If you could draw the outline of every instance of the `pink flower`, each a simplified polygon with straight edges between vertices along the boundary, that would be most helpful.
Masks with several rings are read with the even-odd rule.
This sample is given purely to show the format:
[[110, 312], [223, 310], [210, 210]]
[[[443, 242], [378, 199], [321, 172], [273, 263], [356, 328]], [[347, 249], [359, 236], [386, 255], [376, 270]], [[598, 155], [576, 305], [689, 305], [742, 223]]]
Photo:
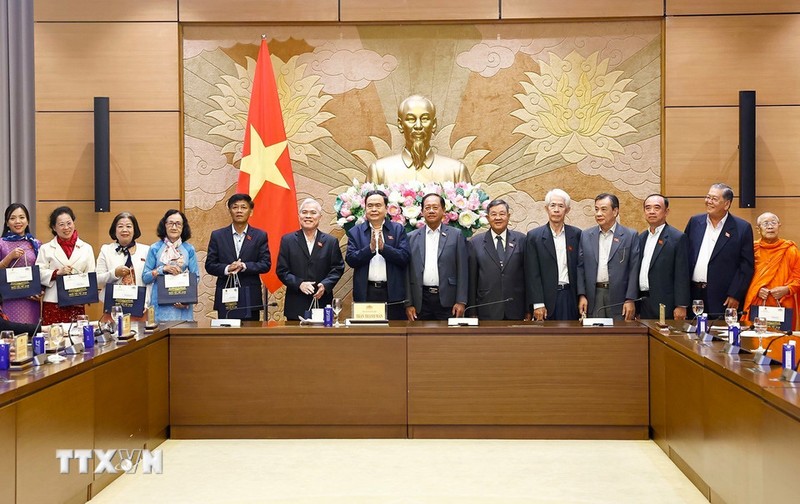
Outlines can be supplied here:
[[405, 219], [402, 214], [396, 214], [391, 216], [391, 220], [402, 225], [405, 225]]
[[465, 199], [463, 195], [457, 194], [453, 197], [449, 198], [455, 206], [456, 207], [462, 210], [466, 208], [467, 204], [467, 200]]
[[403, 197], [408, 198], [412, 198], [412, 199], [416, 196], [416, 192], [413, 189], [409, 188], [405, 188], [402, 192]]
[[490, 202], [488, 199], [481, 203], [481, 207], [485, 210], [487, 209]]
[[445, 214], [442, 220], [442, 223], [445, 224], [449, 224], [450, 220], [449, 214]]
[[343, 217], [348, 217], [352, 215], [349, 205], [343, 205], [339, 213]]
[[458, 219], [458, 212], [454, 211], [452, 211], [447, 214], [447, 218], [452, 221], [457, 221]]
[[415, 205], [415, 200], [413, 196], [406, 196], [404, 201], [404, 205], [407, 206], [411, 206]]
[[417, 222], [416, 225], [417, 228], [421, 228], [425, 226], [425, 221], [423, 220], [421, 220]]
[[387, 208], [387, 213], [393, 217], [394, 217], [401, 214], [401, 210], [400, 206], [394, 203], [390, 203]]
[[468, 206], [467, 204], [468, 209], [473, 211], [477, 210], [480, 206], [480, 201], [476, 193], [474, 193], [469, 197], [468, 202]]

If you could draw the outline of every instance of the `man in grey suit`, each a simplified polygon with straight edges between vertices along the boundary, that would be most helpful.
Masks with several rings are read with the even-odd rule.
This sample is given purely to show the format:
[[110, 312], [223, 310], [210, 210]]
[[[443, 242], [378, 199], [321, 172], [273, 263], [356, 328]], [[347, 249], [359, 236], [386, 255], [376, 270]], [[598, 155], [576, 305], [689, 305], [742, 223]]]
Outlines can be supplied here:
[[659, 319], [659, 304], [665, 304], [665, 317], [683, 321], [686, 317], [686, 309], [690, 301], [690, 279], [688, 253], [688, 240], [685, 234], [665, 222], [669, 212], [669, 199], [660, 194], [651, 194], [644, 200], [644, 211], [649, 227], [639, 235], [639, 245], [641, 253], [639, 281], [640, 297], [644, 297], [639, 304], [639, 317], [643, 319]]
[[617, 223], [619, 212], [619, 200], [614, 194], [602, 193], [595, 198], [595, 218], [598, 226], [582, 231], [580, 242], [577, 277], [580, 313], [593, 317], [611, 317], [618, 319], [632, 320], [635, 315], [635, 300], [638, 296], [639, 288], [638, 281], [640, 256], [638, 236], [636, 232]]
[[411, 301], [406, 303], [406, 314], [409, 321], [419, 320], [446, 320], [449, 316], [462, 317], [468, 298], [468, 261], [466, 241], [462, 233], [458, 229], [442, 224], [445, 202], [443, 197], [437, 194], [426, 194], [422, 201], [424, 218], [427, 225], [413, 231], [408, 235], [411, 258], [407, 274], [407, 290]]
[[526, 238], [525, 269], [528, 298], [533, 307], [533, 319], [538, 320], [578, 320], [577, 277], [577, 266], [581, 229], [564, 223], [571, 206], [571, 197], [562, 189], [552, 189], [545, 197], [545, 207], [549, 218], [549, 222], [528, 232]]
[[501, 199], [491, 201], [487, 207], [487, 213], [491, 230], [474, 236], [468, 241], [469, 261], [469, 305], [482, 305], [470, 311], [482, 319], [493, 320], [530, 320], [530, 313], [527, 309], [524, 268], [525, 260], [524, 234], [508, 229], [510, 214], [509, 204]]

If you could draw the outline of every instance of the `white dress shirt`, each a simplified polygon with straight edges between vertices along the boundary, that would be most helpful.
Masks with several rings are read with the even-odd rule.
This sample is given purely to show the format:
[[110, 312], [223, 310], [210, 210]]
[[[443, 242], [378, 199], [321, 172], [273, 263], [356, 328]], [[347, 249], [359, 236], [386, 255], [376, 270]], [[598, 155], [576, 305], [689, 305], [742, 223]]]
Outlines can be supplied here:
[[423, 286], [428, 286], [439, 287], [438, 260], [438, 245], [439, 245], [441, 225], [434, 230], [427, 225], [425, 229], [425, 260], [423, 272]]
[[[551, 232], [553, 237], [555, 247], [558, 272], [558, 285], [564, 285], [569, 284], [569, 276], [566, 241], [565, 227], [562, 227], [559, 233], [553, 231], [552, 227], [548, 226], [548, 228]], [[545, 303], [535, 303], [533, 307], [535, 309], [545, 308]]]
[[707, 217], [706, 224], [706, 228], [698, 255], [697, 261], [692, 276], [692, 281], [697, 282], [708, 282], [708, 266], [713, 250], [729, 214], [727, 212], [715, 228], [712, 224], [709, 217]]
[[607, 232], [603, 232], [601, 228], [599, 231], [598, 265], [596, 282], [601, 283], [609, 282], [608, 263], [615, 230], [617, 224], [615, 223]]
[[644, 249], [643, 255], [640, 268], [639, 279], [639, 286], [641, 291], [649, 291], [649, 273], [650, 265], [654, 251], [660, 235], [666, 224], [662, 224], [656, 228], [654, 232], [650, 232], [648, 227], [648, 234]]
[[315, 229], [315, 233], [310, 241], [308, 237], [303, 231], [303, 236], [304, 236], [309, 254], [310, 256], [312, 253], [313, 249], [317, 236], [317, 232]]
[[383, 239], [382, 231], [384, 230], [382, 226], [377, 229], [370, 227], [371, 232], [376, 236], [376, 252], [369, 264], [368, 281], [377, 282], [387, 282], [386, 259], [380, 254], [380, 244]]
[[[237, 233], [232, 223], [231, 229], [237, 260], [239, 259], [240, 252], [249, 227], [249, 225], [245, 226], [244, 231], [243, 229], [242, 233]], [[229, 274], [229, 265], [225, 267], [224, 273], [227, 275]], [[239, 271], [244, 271], [247, 269], [246, 264], [243, 263], [243, 268]]]
[[[499, 236], [501, 240], [503, 247], [504, 252], [505, 250], [505, 255], [507, 258], [508, 254], [507, 229], [498, 235], [493, 231], [495, 230], [490, 230], [491, 235], [493, 244], [496, 250], [497, 244], [497, 237]], [[504, 259], [500, 257], [501, 261]]]

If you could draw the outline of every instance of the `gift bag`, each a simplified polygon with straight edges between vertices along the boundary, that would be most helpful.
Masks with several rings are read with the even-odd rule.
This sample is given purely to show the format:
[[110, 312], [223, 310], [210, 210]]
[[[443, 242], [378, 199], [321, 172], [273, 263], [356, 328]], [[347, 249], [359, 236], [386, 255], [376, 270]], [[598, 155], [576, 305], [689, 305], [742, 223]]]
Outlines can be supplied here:
[[95, 272], [83, 273], [85, 274], [58, 275], [56, 279], [58, 306], [63, 307], [87, 304], [98, 302], [99, 298], [98, 295], [97, 278]]
[[768, 327], [774, 329], [778, 329], [783, 332], [792, 330], [793, 320], [793, 309], [789, 308], [785, 308], [780, 305], [780, 301], [776, 299], [778, 307], [766, 306], [766, 299], [762, 305], [751, 305], [748, 317], [752, 322], [757, 317], [762, 317], [766, 319]]
[[198, 299], [197, 282], [197, 276], [193, 273], [186, 271], [177, 275], [159, 275], [156, 280], [157, 286], [158, 305], [170, 305], [178, 303], [185, 304], [196, 304]]
[[19, 267], [14, 266], [0, 270], [0, 296], [5, 300], [27, 298], [33, 296], [38, 296], [42, 290], [39, 266], [37, 265], [28, 266], [26, 259], [25, 266]]
[[218, 309], [218, 318], [229, 318], [233, 319], [250, 318], [253, 307], [251, 301], [250, 289], [242, 286], [237, 274], [232, 274], [227, 277], [225, 286], [222, 290], [221, 297], [221, 310]]

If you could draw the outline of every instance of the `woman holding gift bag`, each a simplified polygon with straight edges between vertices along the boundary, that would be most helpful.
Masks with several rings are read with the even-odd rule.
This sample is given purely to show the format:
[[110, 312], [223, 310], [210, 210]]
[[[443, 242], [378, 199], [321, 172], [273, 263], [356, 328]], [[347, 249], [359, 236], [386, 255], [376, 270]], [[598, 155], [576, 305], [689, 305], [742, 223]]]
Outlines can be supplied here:
[[[28, 209], [22, 203], [13, 203], [5, 209], [3, 234], [0, 240], [0, 268], [9, 268], [29, 266], [34, 266], [41, 243], [30, 232], [30, 218]], [[3, 310], [11, 321], [29, 324], [37, 324], [40, 317], [40, 296], [15, 299], [3, 299]]]
[[[194, 247], [187, 242], [191, 236], [190, 226], [184, 214], [178, 210], [169, 209], [159, 223], [157, 229], [157, 236], [162, 240], [150, 246], [142, 276], [145, 284], [150, 285], [157, 282], [159, 276], [170, 275], [178, 275], [188, 271], [189, 275], [199, 282], [199, 268]], [[193, 320], [193, 308], [191, 304], [181, 303], [159, 304], [157, 286], [153, 286], [150, 295], [150, 303], [155, 309], [156, 322]]]
[[45, 290], [42, 311], [43, 325], [61, 322], [72, 322], [76, 316], [85, 314], [85, 305], [81, 304], [66, 306], [59, 306], [58, 299], [57, 280], [59, 276], [64, 277], [71, 275], [94, 272], [96, 264], [92, 246], [79, 238], [75, 223], [76, 219], [73, 210], [66, 206], [56, 208], [49, 216], [49, 226], [54, 237], [51, 241], [40, 246], [35, 264], [40, 267], [41, 282]]
[[[102, 246], [97, 261], [97, 273], [98, 287], [104, 290], [100, 294], [100, 299], [105, 300], [105, 289], [113, 289], [114, 284], [144, 286], [142, 275], [150, 246], [136, 242], [141, 235], [140, 227], [135, 216], [128, 212], [122, 212], [115, 216], [109, 229], [109, 235], [113, 241]], [[145, 298], [145, 308], [149, 303], [150, 286], [148, 286]], [[111, 306], [105, 304], [104, 311], [110, 311]], [[142, 317], [142, 315], [131, 314], [135, 317]]]

